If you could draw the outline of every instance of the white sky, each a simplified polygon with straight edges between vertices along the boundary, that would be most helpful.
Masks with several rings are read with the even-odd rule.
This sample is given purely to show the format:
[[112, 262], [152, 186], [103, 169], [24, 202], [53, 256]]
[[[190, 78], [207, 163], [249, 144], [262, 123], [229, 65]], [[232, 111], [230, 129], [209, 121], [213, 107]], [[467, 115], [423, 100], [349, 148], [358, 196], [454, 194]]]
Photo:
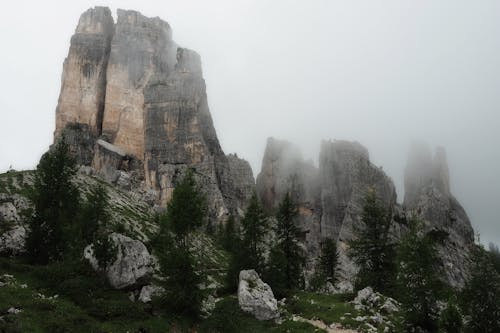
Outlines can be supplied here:
[[234, 0], [92, 1], [17, 1], [4, 2], [0, 14], [0, 171], [5, 171], [11, 165], [16, 169], [34, 168], [39, 158], [51, 143], [63, 61], [80, 14], [88, 8], [97, 5], [107, 5], [115, 12], [117, 8], [134, 9], [148, 16], [158, 16], [170, 23], [176, 43], [200, 52], [208, 89], [209, 103], [219, 139], [226, 153], [234, 152], [250, 161], [256, 175], [259, 171], [267, 136], [291, 140], [301, 147], [305, 156], [317, 161], [320, 139], [340, 139], [357, 140], [368, 148], [373, 162], [382, 167], [397, 184], [400, 202], [403, 194], [403, 174], [409, 145], [412, 140], [424, 140], [433, 146], [442, 145], [447, 149], [452, 181], [452, 190], [465, 207], [483, 242], [494, 241], [500, 245], [500, 220], [497, 209], [500, 205], [500, 0], [392, 0], [297, 1], [289, 0], [238, 1]]

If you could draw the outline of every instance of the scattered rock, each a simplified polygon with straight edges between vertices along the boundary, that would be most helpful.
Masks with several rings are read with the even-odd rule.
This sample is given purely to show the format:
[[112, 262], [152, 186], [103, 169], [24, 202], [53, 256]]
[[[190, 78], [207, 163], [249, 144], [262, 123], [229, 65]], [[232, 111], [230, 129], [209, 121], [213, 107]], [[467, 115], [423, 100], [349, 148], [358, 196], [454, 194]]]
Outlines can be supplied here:
[[140, 292], [138, 300], [142, 302], [142, 303], [146, 303], [151, 302], [153, 297], [156, 296], [160, 296], [165, 290], [164, 288], [156, 285], [145, 285], [147, 286], [143, 286]]
[[[141, 286], [148, 283], [154, 271], [154, 260], [143, 243], [137, 240], [134, 240], [129, 237], [117, 233], [113, 233], [109, 236], [117, 250], [116, 259], [104, 269], [108, 281], [113, 288], [118, 289], [124, 289]], [[97, 260], [94, 255], [92, 245], [88, 245], [84, 251], [84, 257], [88, 260], [95, 270], [100, 270]]]
[[25, 251], [26, 231], [24, 227], [20, 225], [15, 225], [9, 230], [0, 235], [0, 253], [4, 253], [13, 255], [17, 255]]
[[244, 311], [252, 314], [259, 320], [270, 320], [279, 318], [279, 312], [276, 300], [270, 286], [262, 281], [255, 270], [242, 270], [239, 275], [238, 298], [240, 308]]

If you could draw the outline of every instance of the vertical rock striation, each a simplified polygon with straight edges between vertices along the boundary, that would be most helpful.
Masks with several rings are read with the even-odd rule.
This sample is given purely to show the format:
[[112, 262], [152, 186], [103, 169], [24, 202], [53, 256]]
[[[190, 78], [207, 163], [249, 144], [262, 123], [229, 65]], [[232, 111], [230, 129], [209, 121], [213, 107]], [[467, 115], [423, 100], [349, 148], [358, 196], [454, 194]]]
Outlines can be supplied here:
[[210, 222], [220, 222], [225, 220], [229, 214], [239, 215], [246, 207], [247, 200], [254, 188], [254, 178], [247, 163], [235, 157], [227, 157], [221, 149], [213, 124], [208, 105], [200, 58], [196, 52], [178, 46], [172, 39], [172, 32], [169, 24], [158, 18], [148, 18], [135, 11], [118, 10], [116, 25], [108, 8], [97, 7], [82, 14], [64, 65], [61, 91], [57, 111], [55, 139], [64, 131], [80, 163], [92, 166], [109, 181], [117, 182], [123, 173], [133, 170], [137, 179], [132, 183], [141, 183], [142, 189], [153, 195], [157, 204], [166, 205], [177, 182], [188, 169], [194, 169], [196, 178], [208, 197]]
[[70, 123], [85, 125], [92, 134], [96, 136], [100, 134], [102, 124], [106, 86], [106, 73], [110, 50], [110, 46], [114, 31], [114, 22], [109, 9], [104, 7], [95, 7], [82, 14], [75, 32], [71, 39], [70, 49], [67, 57], [64, 61], [62, 83], [56, 114], [56, 125], [55, 136], [60, 135], [61, 131]]
[[391, 180], [381, 170], [370, 163], [367, 150], [358, 143], [344, 141], [322, 142], [318, 169], [310, 162], [304, 161], [299, 150], [289, 142], [277, 140], [272, 138], [268, 140], [263, 160], [261, 173], [257, 177], [257, 191], [268, 213], [274, 210], [288, 191], [298, 206], [299, 215], [297, 223], [305, 233], [303, 241], [310, 259], [316, 257], [319, 253], [321, 241], [326, 238], [331, 238], [337, 240], [340, 254], [340, 270], [345, 279], [351, 279], [355, 272], [355, 267], [346, 255], [347, 243], [353, 236], [353, 226], [359, 223], [364, 199], [368, 190], [374, 189], [385, 206], [391, 210], [396, 203], [396, 195], [395, 188]]
[[427, 230], [438, 229], [446, 232], [448, 236], [445, 240], [443, 245], [438, 248], [448, 280], [452, 286], [462, 287], [467, 277], [467, 268], [470, 252], [474, 244], [474, 234], [468, 217], [464, 209], [451, 193], [449, 175], [445, 152], [444, 148], [438, 148], [433, 158], [429, 147], [421, 144], [414, 144], [411, 149], [405, 174], [405, 191], [404, 208], [409, 213], [415, 215], [423, 220]]

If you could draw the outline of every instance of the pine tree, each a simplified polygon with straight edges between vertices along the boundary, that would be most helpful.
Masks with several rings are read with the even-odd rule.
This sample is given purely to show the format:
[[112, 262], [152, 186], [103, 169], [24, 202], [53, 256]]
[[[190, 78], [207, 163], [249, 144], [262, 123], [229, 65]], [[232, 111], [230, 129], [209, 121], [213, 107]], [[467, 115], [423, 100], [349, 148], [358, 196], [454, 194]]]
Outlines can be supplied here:
[[327, 238], [321, 242], [321, 252], [317, 262], [315, 273], [311, 281], [311, 286], [313, 290], [318, 290], [325, 286], [329, 282], [335, 284], [337, 280], [336, 270], [339, 256], [336, 243], [332, 238]]
[[[237, 231], [235, 235], [234, 243], [231, 247], [231, 257], [226, 278], [226, 287], [229, 292], [236, 291], [239, 277], [239, 271], [247, 269], [254, 269], [260, 273], [262, 273], [264, 266], [264, 260], [263, 249], [264, 237], [267, 231], [267, 219], [256, 195], [254, 192], [241, 223], [242, 232], [241, 236]], [[230, 226], [228, 223], [226, 232], [233, 233], [229, 230]]]
[[389, 232], [391, 224], [391, 214], [382, 206], [378, 200], [374, 190], [369, 190], [365, 198], [361, 220], [362, 224], [354, 229], [355, 237], [349, 244], [350, 249], [348, 253], [359, 268], [356, 278], [356, 289], [361, 289], [370, 285], [375, 290], [384, 293], [389, 293], [393, 285], [393, 281], [395, 273], [395, 245], [390, 241]]
[[249, 205], [241, 222], [242, 224], [242, 256], [243, 261], [241, 265], [245, 265], [241, 269], [254, 269], [261, 273], [264, 266], [264, 258], [262, 248], [265, 235], [267, 231], [267, 219], [258, 198], [256, 194], [254, 193], [251, 198]]
[[203, 279], [199, 272], [196, 261], [191, 249], [191, 234], [203, 224], [206, 208], [205, 198], [198, 188], [194, 179], [194, 173], [190, 170], [175, 188], [171, 199], [168, 205], [166, 214], [160, 218], [160, 231], [157, 241], [158, 256], [162, 274], [166, 278], [163, 284], [166, 290], [166, 294], [162, 302], [173, 312], [194, 317], [199, 317], [203, 294], [199, 286]]
[[437, 234], [432, 232], [426, 233], [423, 230], [421, 221], [414, 219], [410, 221], [411, 227], [410, 231], [402, 240], [398, 248], [397, 296], [402, 305], [405, 322], [409, 329], [422, 329], [428, 332], [436, 332], [438, 327], [438, 321], [439, 317], [438, 312], [437, 302], [443, 290], [444, 286], [439, 278], [440, 274], [439, 261], [436, 246], [438, 241]]
[[37, 167], [34, 177], [34, 183], [29, 195], [34, 207], [33, 213], [29, 220], [30, 230], [27, 237], [26, 246], [28, 256], [33, 263], [44, 264], [62, 259], [68, 252], [70, 240], [69, 234], [74, 228], [74, 223], [78, 208], [79, 193], [77, 187], [72, 183], [72, 179], [76, 172], [76, 163], [70, 154], [69, 147], [63, 137], [55, 146], [43, 155]]
[[490, 242], [489, 245], [489, 254], [491, 258], [493, 265], [498, 274], [500, 274], [500, 252], [499, 248], [495, 244]]
[[236, 223], [234, 216], [230, 215], [226, 223], [220, 226], [219, 237], [220, 242], [223, 248], [227, 251], [231, 253], [235, 252], [237, 247], [239, 247], [239, 242], [241, 241]]
[[487, 333], [500, 332], [500, 276], [496, 271], [489, 255], [482, 247], [477, 247], [473, 254], [473, 263], [470, 269], [471, 279], [467, 282], [463, 292], [463, 298], [464, 308], [469, 317], [467, 328], [467, 332], [476, 333]]
[[295, 224], [295, 220], [298, 214], [296, 206], [292, 201], [290, 196], [287, 192], [278, 209], [276, 234], [277, 240], [276, 244], [271, 251], [266, 278], [277, 295], [284, 295], [292, 290], [303, 288], [303, 270], [305, 259], [303, 251], [299, 245], [298, 238], [300, 234], [300, 230]]
[[107, 265], [112, 262], [116, 254], [116, 248], [109, 238], [110, 228], [110, 222], [111, 216], [109, 210], [109, 197], [105, 187], [101, 184], [97, 184], [92, 188], [87, 196], [87, 201], [82, 207], [79, 220], [78, 231], [74, 233], [78, 238], [75, 242], [75, 256], [80, 255], [83, 248], [89, 244], [93, 244], [94, 253], [100, 267], [103, 268]]

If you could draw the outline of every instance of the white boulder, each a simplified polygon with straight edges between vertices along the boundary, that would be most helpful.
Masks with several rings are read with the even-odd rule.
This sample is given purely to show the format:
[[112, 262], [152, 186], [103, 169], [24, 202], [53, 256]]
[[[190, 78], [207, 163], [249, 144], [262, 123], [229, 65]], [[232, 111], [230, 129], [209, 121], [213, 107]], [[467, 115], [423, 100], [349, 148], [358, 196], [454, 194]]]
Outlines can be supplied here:
[[239, 275], [238, 298], [239, 305], [242, 310], [255, 316], [259, 320], [267, 320], [276, 319], [280, 316], [277, 304], [277, 301], [269, 285], [262, 281], [255, 270], [242, 270]]
[[[153, 273], [154, 269], [154, 260], [143, 243], [126, 236], [117, 233], [113, 233], [109, 236], [116, 249], [116, 259], [104, 269], [108, 281], [113, 288], [118, 289], [123, 289], [140, 286], [147, 284]], [[97, 259], [95, 257], [92, 244], [84, 249], [84, 257], [88, 260], [95, 270], [100, 270]]]
[[6, 253], [16, 255], [25, 251], [26, 231], [24, 227], [19, 225], [15, 225], [9, 230], [0, 235], [0, 253]]
[[142, 288], [139, 295], [138, 300], [142, 302], [143, 303], [147, 303], [151, 302], [153, 297], [161, 295], [165, 290], [165, 289], [159, 286], [153, 285], [146, 285], [142, 287]]

